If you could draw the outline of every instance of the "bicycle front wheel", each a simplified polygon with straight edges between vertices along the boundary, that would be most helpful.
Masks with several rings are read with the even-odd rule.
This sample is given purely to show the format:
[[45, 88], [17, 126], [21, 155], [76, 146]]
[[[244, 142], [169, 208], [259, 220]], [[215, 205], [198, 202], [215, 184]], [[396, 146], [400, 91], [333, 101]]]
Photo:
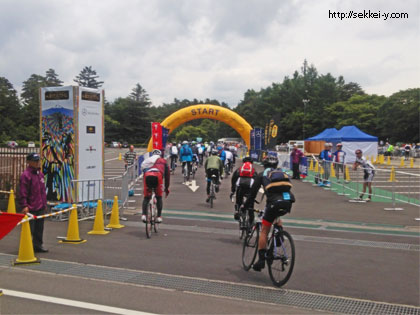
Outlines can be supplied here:
[[280, 287], [284, 285], [289, 280], [291, 275], [293, 271], [295, 260], [295, 247], [294, 242], [291, 236], [288, 232], [283, 230], [282, 233], [283, 237], [278, 239], [275, 246], [274, 242], [274, 238], [271, 238], [269, 248], [267, 255], [267, 262], [269, 274], [272, 281], [274, 285]]
[[259, 232], [259, 228], [260, 227], [256, 226], [255, 227], [251, 229], [250, 233], [246, 234], [243, 244], [242, 257], [242, 262], [244, 270], [248, 271], [251, 267], [255, 261], [258, 250]]
[[152, 204], [150, 203], [149, 202], [147, 216], [145, 225], [146, 229], [146, 234], [147, 238], [151, 238], [152, 232]]
[[154, 209], [153, 222], [154, 222], [153, 226], [154, 228], [154, 232], [157, 233], [158, 233], [159, 227], [159, 223], [157, 223], [157, 209]]

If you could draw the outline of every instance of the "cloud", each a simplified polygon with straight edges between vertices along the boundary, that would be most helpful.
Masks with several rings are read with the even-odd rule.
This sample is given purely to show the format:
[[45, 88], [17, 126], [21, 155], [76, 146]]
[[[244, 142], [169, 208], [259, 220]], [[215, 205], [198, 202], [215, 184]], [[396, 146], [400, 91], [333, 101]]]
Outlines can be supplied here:
[[[174, 99], [216, 99], [235, 107], [247, 90], [264, 88], [300, 69], [304, 59], [315, 65], [321, 75], [330, 72], [335, 76], [343, 75], [345, 80], [360, 83], [366, 92], [389, 95], [401, 89], [418, 86], [420, 69], [418, 60], [419, 42], [419, 6], [417, 1], [394, 2], [354, 0], [350, 1], [326, 0], [321, 2], [264, 0], [229, 0], [221, 1], [199, 0], [153, 0], [54, 1], [50, 0], [23, 1], [1, 0], [0, 5], [0, 28], [7, 31], [0, 32], [0, 76], [6, 77], [18, 89], [32, 73], [44, 75], [47, 69], [53, 68], [68, 86], [85, 66], [91, 66], [105, 83], [103, 87], [109, 100], [127, 96], [136, 83], [140, 83], [147, 91], [154, 105], [170, 102]], [[410, 18], [389, 20], [371, 19], [354, 19], [342, 20], [329, 18], [329, 11], [351, 11], [407, 12]]]

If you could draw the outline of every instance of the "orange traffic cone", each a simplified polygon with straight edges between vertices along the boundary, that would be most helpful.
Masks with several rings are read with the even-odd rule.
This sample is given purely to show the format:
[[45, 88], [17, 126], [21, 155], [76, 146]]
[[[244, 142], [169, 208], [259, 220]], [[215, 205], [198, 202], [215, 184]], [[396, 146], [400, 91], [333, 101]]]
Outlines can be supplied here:
[[124, 226], [125, 225], [121, 225], [119, 221], [119, 214], [118, 201], [118, 197], [116, 196], [114, 196], [114, 201], [113, 205], [110, 219], [110, 223], [106, 226], [109, 228], [123, 228]]
[[103, 210], [102, 206], [102, 202], [103, 201], [99, 200], [98, 201], [95, 218], [93, 228], [93, 230], [89, 231], [88, 234], [106, 235], [107, 233], [108, 235], [109, 231], [105, 231], [104, 228]]
[[[40, 263], [40, 260], [36, 258], [34, 254], [34, 250], [32, 240], [31, 232], [30, 228], [29, 221], [27, 221], [23, 223], [22, 224], [20, 242], [18, 257], [13, 263], [13, 265]], [[25, 215], [24, 220], [28, 219], [27, 215], [26, 217]]]
[[8, 208], [7, 212], [10, 213], [16, 214], [14, 213], [16, 213], [15, 200], [14, 191], [12, 190], [11, 189], [10, 194], [8, 202]]
[[78, 244], [86, 242], [86, 240], [80, 238], [79, 233], [78, 221], [77, 214], [77, 206], [74, 204], [72, 205], [73, 209], [71, 211], [69, 219], [68, 230], [66, 239], [60, 240], [59, 243], [67, 243]]

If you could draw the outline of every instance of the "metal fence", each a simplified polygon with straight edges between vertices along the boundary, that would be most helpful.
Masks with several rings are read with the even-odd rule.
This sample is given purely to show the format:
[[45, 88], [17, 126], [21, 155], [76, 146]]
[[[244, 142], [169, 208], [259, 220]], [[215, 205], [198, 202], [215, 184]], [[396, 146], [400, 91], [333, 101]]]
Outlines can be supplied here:
[[[382, 165], [381, 167], [376, 167], [372, 185], [372, 201], [392, 203], [393, 207], [392, 209], [396, 209], [396, 203], [408, 204], [416, 206], [420, 206], [420, 168], [409, 167], [387, 166]], [[332, 163], [323, 163], [315, 159], [309, 158], [307, 167], [307, 176], [304, 180], [336, 192], [341, 195], [347, 196], [350, 198], [356, 198], [362, 195], [364, 179], [364, 170], [360, 167], [356, 170], [352, 170], [352, 165], [348, 164]], [[367, 198], [368, 189], [365, 194]]]
[[20, 176], [26, 167], [26, 156], [30, 153], [39, 153], [39, 148], [29, 148], [25, 147], [11, 148], [0, 147], [0, 190], [8, 191], [12, 190], [16, 191], [18, 187], [19, 181]]

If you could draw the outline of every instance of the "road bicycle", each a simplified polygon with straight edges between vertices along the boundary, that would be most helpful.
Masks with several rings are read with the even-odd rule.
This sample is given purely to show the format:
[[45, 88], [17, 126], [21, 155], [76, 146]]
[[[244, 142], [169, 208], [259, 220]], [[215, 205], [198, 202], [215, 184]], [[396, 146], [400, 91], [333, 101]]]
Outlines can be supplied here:
[[188, 168], [188, 162], [184, 162], [183, 171], [183, 179], [184, 184], [190, 180], [190, 176]]
[[155, 188], [153, 188], [152, 191], [152, 195], [147, 207], [146, 221], [145, 224], [146, 230], [146, 234], [147, 238], [151, 238], [153, 229], [155, 233], [158, 233], [158, 227], [159, 223], [157, 221], [158, 216], [157, 205], [157, 200], [155, 192]]
[[176, 167], [176, 157], [172, 157], [171, 155], [171, 165], [170, 167], [172, 176], [174, 174]]
[[[244, 205], [242, 201], [242, 205], [237, 205], [236, 202], [234, 206], [235, 208], [235, 213], [238, 212], [239, 214], [239, 222], [238, 220], [239, 226], [239, 239], [243, 239], [245, 235], [249, 232], [252, 226], [251, 226], [249, 214], [249, 210], [244, 208]], [[243, 196], [243, 200], [247, 200], [247, 195]], [[235, 196], [232, 196], [232, 202], [235, 202]], [[236, 195], [238, 192], [237, 190]]]
[[[293, 271], [295, 260], [295, 246], [292, 236], [279, 225], [280, 217], [276, 219], [268, 236], [267, 242], [266, 263], [271, 281], [275, 286], [280, 287], [287, 283], [290, 278]], [[246, 236], [243, 243], [242, 260], [243, 268], [247, 271], [253, 266], [258, 252], [258, 242], [262, 224], [259, 219], [258, 222], [254, 224], [249, 232]], [[260, 210], [254, 210], [255, 212], [262, 213]]]
[[210, 180], [210, 192], [209, 199], [210, 207], [213, 208], [213, 203], [215, 198], [216, 200], [216, 191], [217, 181], [216, 183], [217, 176], [213, 174], [211, 175], [211, 179], [207, 179], [209, 182]]

